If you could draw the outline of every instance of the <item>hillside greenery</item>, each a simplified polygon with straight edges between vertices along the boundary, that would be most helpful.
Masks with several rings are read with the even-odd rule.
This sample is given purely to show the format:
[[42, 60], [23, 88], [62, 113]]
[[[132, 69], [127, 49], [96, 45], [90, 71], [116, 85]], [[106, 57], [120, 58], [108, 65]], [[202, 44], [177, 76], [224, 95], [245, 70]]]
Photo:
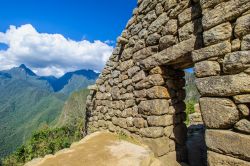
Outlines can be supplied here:
[[26, 82], [26, 81], [19, 80], [11, 82], [4, 88], [0, 89], [0, 116], [0, 147], [1, 145], [0, 157], [5, 156], [12, 152], [19, 146], [24, 143], [26, 139], [30, 137], [32, 132], [36, 130], [41, 126], [45, 124], [49, 125], [56, 122], [53, 121], [59, 116], [64, 104], [66, 97], [58, 94], [51, 94], [51, 92], [45, 89], [40, 88]]
[[71, 144], [76, 141], [80, 140], [82, 137], [82, 128], [83, 122], [79, 122], [74, 125], [65, 127], [58, 128], [54, 128], [52, 129], [48, 127], [44, 127], [40, 130], [36, 132], [34, 132], [29, 140], [29, 141], [17, 149], [14, 153], [7, 157], [2, 161], [2, 165], [5, 166], [21, 166], [25, 164], [27, 162], [35, 158], [43, 157], [48, 154], [53, 154], [58, 151], [62, 149], [70, 147]]
[[[70, 105], [67, 109], [63, 109], [65, 101], [75, 91], [85, 88], [89, 85], [94, 83], [99, 74], [91, 70], [80, 70], [73, 72], [65, 73], [62, 77], [58, 78], [51, 76], [44, 76], [42, 77], [37, 75], [31, 70], [24, 65], [21, 65], [8, 70], [0, 71], [0, 144], [0, 159], [8, 155], [14, 151], [29, 139], [34, 131], [38, 131], [43, 126], [55, 126], [62, 127], [65, 121], [75, 121], [69, 116], [74, 114], [69, 111]], [[78, 100], [84, 103], [79, 105], [84, 108], [85, 99], [83, 96], [83, 100]], [[65, 115], [62, 121], [62, 112], [68, 112], [66, 117]], [[76, 116], [80, 118], [84, 116], [83, 115]], [[60, 117], [60, 123], [58, 122], [59, 116]], [[69, 118], [73, 120], [64, 120]], [[73, 112], [76, 110], [74, 107]]]
[[41, 124], [40, 129], [34, 132], [27, 142], [20, 147], [13, 153], [7, 157], [3, 161], [3, 165], [10, 166], [15, 165], [22, 165], [26, 162], [38, 157], [42, 157], [48, 154], [53, 154], [61, 149], [69, 147], [72, 143], [79, 140], [83, 137], [84, 133], [85, 117], [85, 112], [86, 114], [85, 107], [86, 99], [89, 92], [86, 88], [81, 90], [73, 93], [72, 94], [65, 103], [60, 113], [61, 114], [57, 116], [56, 120], [49, 124], [45, 123]]

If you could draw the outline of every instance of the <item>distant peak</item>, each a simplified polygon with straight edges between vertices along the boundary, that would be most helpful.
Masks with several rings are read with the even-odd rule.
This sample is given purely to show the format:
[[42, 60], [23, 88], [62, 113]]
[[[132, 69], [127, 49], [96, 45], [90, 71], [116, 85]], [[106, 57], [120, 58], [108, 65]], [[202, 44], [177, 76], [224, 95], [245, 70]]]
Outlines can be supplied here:
[[18, 67], [21, 68], [27, 69], [26, 65], [24, 64], [22, 64]]
[[36, 76], [36, 75], [32, 70], [27, 67], [26, 66], [25, 64], [21, 64], [19, 67], [19, 68], [24, 69], [27, 74], [31, 76]]

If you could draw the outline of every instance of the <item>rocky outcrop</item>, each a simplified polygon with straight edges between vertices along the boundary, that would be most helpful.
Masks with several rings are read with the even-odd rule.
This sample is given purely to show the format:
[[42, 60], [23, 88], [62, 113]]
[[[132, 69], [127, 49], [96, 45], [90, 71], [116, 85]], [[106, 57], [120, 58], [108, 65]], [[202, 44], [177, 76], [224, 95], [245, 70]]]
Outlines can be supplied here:
[[[249, 149], [249, 143], [240, 149], [238, 148], [243, 145], [231, 144], [230, 148], [225, 144], [230, 144], [231, 137], [246, 143], [249, 138], [249, 133], [250, 75], [249, 47], [250, 39], [249, 18], [250, 4], [249, 0], [183, 0], [179, 1], [173, 0], [138, 0], [138, 4], [120, 37], [118, 38], [116, 46], [102, 73], [96, 82], [97, 89], [91, 91], [87, 101], [88, 119], [88, 133], [100, 130], [106, 130], [125, 133], [134, 137], [143, 138], [158, 158], [164, 161], [174, 153], [178, 161], [188, 161], [185, 143], [187, 129], [184, 123], [186, 117], [184, 100], [186, 96], [184, 88], [185, 82], [183, 69], [190, 67], [195, 67], [196, 84], [201, 96], [200, 103], [202, 118], [207, 129], [206, 140], [209, 148], [208, 163], [212, 165], [249, 164], [248, 152], [240, 151]], [[161, 145], [165, 149], [159, 149]]]

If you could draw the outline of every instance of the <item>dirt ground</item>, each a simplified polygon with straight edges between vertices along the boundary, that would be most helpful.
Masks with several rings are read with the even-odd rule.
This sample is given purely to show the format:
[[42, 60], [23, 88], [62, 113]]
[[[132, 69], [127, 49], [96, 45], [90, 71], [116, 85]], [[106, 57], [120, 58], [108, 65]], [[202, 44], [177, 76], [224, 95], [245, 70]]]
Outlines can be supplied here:
[[78, 143], [72, 145], [71, 148], [60, 151], [54, 155], [49, 155], [42, 159], [36, 159], [26, 164], [25, 166], [133, 166], [150, 165], [152, 162], [153, 154], [148, 148], [141, 145], [137, 145], [123, 140], [120, 140], [117, 135], [105, 132], [98, 132], [86, 137]]

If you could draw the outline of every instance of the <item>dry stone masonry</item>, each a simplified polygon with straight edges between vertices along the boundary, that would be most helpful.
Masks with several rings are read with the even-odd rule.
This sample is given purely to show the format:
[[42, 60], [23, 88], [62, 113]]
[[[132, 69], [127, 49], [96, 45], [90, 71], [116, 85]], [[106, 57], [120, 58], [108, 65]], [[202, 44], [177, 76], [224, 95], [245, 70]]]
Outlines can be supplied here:
[[233, 165], [250, 166], [250, 43], [250, 0], [138, 0], [138, 6], [134, 9], [132, 18], [128, 22], [126, 27], [117, 41], [117, 45], [96, 83], [96, 87], [91, 90], [87, 102], [88, 120], [87, 129], [89, 133], [99, 130], [108, 130], [112, 132], [121, 132], [144, 140], [154, 152], [157, 157], [166, 162], [173, 160], [180, 162], [188, 160], [186, 145], [187, 129], [184, 123], [185, 119], [185, 82], [183, 69], [195, 67], [196, 85], [201, 95], [200, 104], [202, 118], [206, 128], [206, 144], [208, 148], [208, 156], [207, 161], [209, 166], [229, 166]]

